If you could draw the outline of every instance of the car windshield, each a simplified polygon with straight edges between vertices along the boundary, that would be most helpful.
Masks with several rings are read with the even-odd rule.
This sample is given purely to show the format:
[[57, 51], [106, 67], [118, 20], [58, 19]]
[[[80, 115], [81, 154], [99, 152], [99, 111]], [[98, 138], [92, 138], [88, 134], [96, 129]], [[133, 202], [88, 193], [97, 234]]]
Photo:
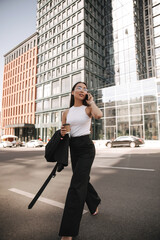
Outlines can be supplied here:
[[116, 141], [123, 140], [128, 140], [132, 138], [131, 136], [122, 136], [117, 138], [116, 137]]

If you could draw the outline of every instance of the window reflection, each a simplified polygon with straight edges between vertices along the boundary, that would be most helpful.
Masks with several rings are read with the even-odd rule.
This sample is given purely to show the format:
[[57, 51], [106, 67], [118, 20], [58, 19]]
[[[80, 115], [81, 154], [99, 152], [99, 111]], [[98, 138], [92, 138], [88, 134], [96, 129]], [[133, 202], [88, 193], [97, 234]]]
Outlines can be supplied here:
[[155, 102], [151, 103], [148, 103], [144, 104], [144, 113], [150, 113], [157, 112], [157, 103]]
[[137, 93], [132, 93], [130, 96], [130, 103], [138, 103], [142, 102], [142, 97], [140, 93], [135, 94]]
[[108, 88], [102, 89], [102, 100], [105, 104], [106, 102], [106, 105], [111, 106], [115, 105], [115, 87], [112, 87]]
[[108, 117], [116, 116], [116, 113], [115, 108], [106, 108], [105, 111], [105, 116]]
[[117, 105], [123, 105], [128, 104], [128, 95], [122, 95], [120, 96], [116, 96], [116, 101]]
[[141, 115], [135, 115], [137, 116], [132, 116], [130, 117], [131, 125], [138, 124], [143, 124], [143, 116]]
[[109, 139], [107, 140], [111, 139], [115, 139], [116, 137], [116, 127], [106, 127], [106, 139]]
[[127, 135], [125, 136], [129, 135], [129, 123], [127, 122], [118, 122], [118, 136], [120, 136]]
[[157, 115], [155, 114], [149, 114], [151, 115], [146, 115], [144, 116], [145, 126], [145, 139], [150, 140], [156, 140], [158, 139], [158, 135], [157, 120]]
[[142, 104], [136, 104], [134, 105], [130, 105], [130, 113], [131, 115], [135, 115], [140, 114], [141, 116], [142, 112]]
[[131, 126], [130, 129], [130, 135], [142, 138], [144, 138], [143, 133], [143, 125], [137, 125], [139, 126], [135, 125], [137, 126]]
[[[109, 87], [102, 90], [102, 99], [99, 98], [97, 104], [103, 109], [104, 105], [104, 126], [105, 130], [104, 133], [106, 139], [110, 139], [115, 138], [119, 136], [126, 135], [132, 135], [141, 137], [147, 139], [158, 139], [158, 120], [157, 116], [158, 112], [157, 105], [160, 106], [160, 83], [155, 81], [155, 79], [147, 79], [138, 82], [124, 85]], [[160, 110], [159, 112], [159, 120], [160, 118]], [[158, 99], [157, 96], [157, 91], [158, 93]]]
[[103, 99], [105, 103], [105, 106], [115, 106], [115, 97], [109, 97], [111, 98], [107, 98]]
[[156, 96], [154, 95], [150, 95], [150, 93], [147, 94], [146, 92], [146, 94], [143, 98], [143, 101], [146, 102], [151, 101], [155, 101], [156, 100]]
[[117, 116], [121, 116], [128, 115], [128, 106], [124, 106], [122, 107], [118, 107], [117, 110]]
[[116, 118], [106, 118], [106, 126], [112, 126], [116, 125]]

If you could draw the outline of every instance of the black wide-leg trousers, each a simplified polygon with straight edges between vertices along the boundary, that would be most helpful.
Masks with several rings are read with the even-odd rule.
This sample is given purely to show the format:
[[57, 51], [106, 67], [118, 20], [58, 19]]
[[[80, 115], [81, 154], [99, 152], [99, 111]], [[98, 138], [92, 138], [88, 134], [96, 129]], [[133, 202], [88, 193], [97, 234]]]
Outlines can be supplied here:
[[73, 174], [70, 185], [67, 195], [66, 200], [64, 211], [60, 228], [59, 236], [77, 236], [79, 231], [80, 222], [82, 217], [85, 201], [88, 207], [91, 214], [95, 212], [97, 207], [101, 201], [97, 193], [89, 181], [90, 179], [90, 172], [91, 168], [95, 155], [95, 147], [88, 134], [84, 136], [70, 138], [70, 145], [71, 159]]

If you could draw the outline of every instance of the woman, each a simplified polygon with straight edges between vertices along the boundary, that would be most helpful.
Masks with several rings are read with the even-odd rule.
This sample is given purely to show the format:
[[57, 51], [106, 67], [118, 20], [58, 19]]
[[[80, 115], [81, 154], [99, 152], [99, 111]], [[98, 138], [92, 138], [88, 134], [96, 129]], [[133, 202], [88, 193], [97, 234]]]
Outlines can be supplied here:
[[85, 201], [87, 205], [91, 214], [95, 216], [98, 212], [98, 205], [100, 204], [101, 200], [97, 193], [89, 181], [90, 177], [89, 177], [91, 168], [95, 155], [95, 149], [94, 145], [89, 136], [90, 135], [91, 119], [93, 116], [96, 120], [102, 117], [102, 112], [96, 105], [93, 100], [93, 96], [88, 92], [87, 88], [86, 83], [82, 82], [77, 82], [73, 87], [71, 93], [71, 97], [70, 108], [63, 113], [62, 120], [61, 134], [63, 138], [67, 132], [67, 130], [63, 124], [70, 123], [70, 142], [71, 162], [72, 166], [73, 174], [67, 196], [63, 215], [60, 229], [59, 236], [62, 236], [61, 240], [72, 240], [72, 237], [77, 236], [79, 231], [79, 227], [82, 215]]

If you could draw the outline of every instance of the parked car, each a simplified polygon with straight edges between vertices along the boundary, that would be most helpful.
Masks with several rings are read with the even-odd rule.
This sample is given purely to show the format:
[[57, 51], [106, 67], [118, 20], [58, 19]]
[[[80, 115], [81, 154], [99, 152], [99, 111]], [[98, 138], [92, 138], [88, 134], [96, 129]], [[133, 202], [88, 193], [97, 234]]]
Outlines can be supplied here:
[[107, 147], [109, 148], [114, 147], [129, 146], [132, 148], [137, 147], [140, 145], [144, 144], [144, 140], [140, 138], [133, 136], [120, 136], [113, 140], [109, 140], [106, 144]]
[[26, 147], [43, 147], [44, 145], [44, 143], [42, 141], [38, 140], [30, 140], [30, 141], [26, 143]]
[[0, 142], [0, 147], [6, 148], [7, 147], [12, 147], [12, 143], [9, 141], [4, 141]]
[[23, 140], [22, 142], [18, 140], [17, 142], [16, 140], [16, 147], [25, 147], [25, 142]]
[[16, 140], [12, 140], [14, 141], [11, 141], [12, 145], [12, 147], [16, 147]]

